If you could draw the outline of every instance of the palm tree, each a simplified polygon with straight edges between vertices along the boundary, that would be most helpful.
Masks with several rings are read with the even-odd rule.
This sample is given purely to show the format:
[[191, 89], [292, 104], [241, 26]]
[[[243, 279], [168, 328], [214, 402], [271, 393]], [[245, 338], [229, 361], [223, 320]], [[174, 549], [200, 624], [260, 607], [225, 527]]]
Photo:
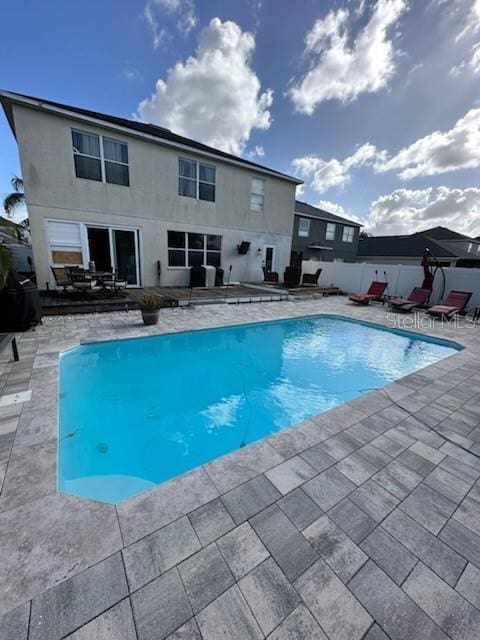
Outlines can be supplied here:
[[23, 179], [17, 176], [14, 176], [11, 181], [12, 186], [14, 191], [6, 196], [3, 203], [3, 207], [7, 215], [10, 216], [15, 209], [21, 205], [25, 205], [26, 201], [24, 189]]
[[6, 244], [0, 244], [0, 291], [4, 288], [7, 283], [11, 268], [12, 268], [13, 262], [11, 251]]

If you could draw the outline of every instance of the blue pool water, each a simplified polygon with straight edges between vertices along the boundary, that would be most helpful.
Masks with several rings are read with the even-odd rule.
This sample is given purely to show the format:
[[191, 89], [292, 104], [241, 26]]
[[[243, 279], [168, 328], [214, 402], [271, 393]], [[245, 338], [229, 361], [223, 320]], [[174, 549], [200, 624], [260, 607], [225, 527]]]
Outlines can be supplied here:
[[60, 491], [113, 503], [117, 502], [249, 443], [318, 414], [454, 353], [459, 347], [454, 343], [423, 339], [411, 333], [387, 330], [371, 324], [348, 320], [335, 316], [319, 316], [84, 345], [62, 353], [60, 364], [59, 452], [58, 481]]

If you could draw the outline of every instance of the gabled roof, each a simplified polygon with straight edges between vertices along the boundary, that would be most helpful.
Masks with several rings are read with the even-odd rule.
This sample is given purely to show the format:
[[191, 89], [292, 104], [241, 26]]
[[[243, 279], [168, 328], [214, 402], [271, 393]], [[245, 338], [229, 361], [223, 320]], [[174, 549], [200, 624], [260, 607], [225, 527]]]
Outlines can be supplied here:
[[469, 236], [456, 232], [448, 228], [441, 226], [436, 227], [419, 232], [420, 233], [429, 237], [436, 240], [473, 240]]
[[298, 214], [320, 219], [325, 220], [329, 222], [342, 223], [350, 226], [361, 227], [362, 225], [358, 223], [342, 217], [306, 203], [297, 200], [295, 203], [295, 213]]
[[14, 123], [11, 114], [11, 104], [20, 104], [36, 109], [73, 116], [77, 118], [92, 120], [102, 124], [107, 123], [116, 128], [126, 129], [133, 133], [155, 138], [167, 144], [184, 147], [221, 158], [236, 164], [244, 165], [260, 172], [265, 172], [298, 184], [303, 184], [299, 179], [242, 158], [214, 148], [192, 139], [177, 134], [168, 129], [152, 124], [111, 115], [31, 96], [0, 90], [0, 100], [5, 111], [7, 118], [14, 133]]
[[475, 244], [475, 240], [444, 227], [435, 227], [435, 228], [407, 235], [379, 236], [360, 238], [358, 256], [402, 257], [421, 257], [427, 247], [435, 257], [454, 259], [460, 258], [478, 260], [478, 254], [469, 253], [463, 248], [466, 242]]
[[360, 238], [358, 250], [358, 256], [373, 257], [373, 256], [392, 257], [421, 257], [427, 247], [435, 257], [455, 258], [455, 254], [428, 237], [419, 233], [408, 236], [380, 236]]

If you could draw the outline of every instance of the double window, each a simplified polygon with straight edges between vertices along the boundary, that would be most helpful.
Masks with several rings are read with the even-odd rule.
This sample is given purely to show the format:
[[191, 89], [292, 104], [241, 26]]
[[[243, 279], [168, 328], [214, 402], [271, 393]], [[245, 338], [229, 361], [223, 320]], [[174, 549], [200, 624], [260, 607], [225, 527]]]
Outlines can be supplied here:
[[178, 191], [179, 195], [185, 196], [207, 201], [215, 202], [216, 168], [213, 166], [182, 158], [179, 158], [179, 172]]
[[326, 230], [325, 239], [329, 241], [334, 241], [335, 239], [336, 225], [333, 223], [327, 223], [326, 228]]
[[103, 136], [80, 131], [72, 130], [72, 142], [76, 177], [121, 185], [129, 186], [128, 145], [123, 142]]
[[343, 242], [345, 242], [352, 243], [354, 239], [354, 231], [355, 231], [354, 227], [346, 226], [344, 226], [343, 230], [343, 234], [342, 238]]
[[307, 237], [309, 236], [310, 226], [310, 219], [306, 218], [299, 218], [298, 225], [298, 236], [301, 237]]
[[265, 184], [265, 180], [257, 178], [252, 178], [251, 182], [251, 186], [250, 207], [252, 211], [263, 212], [264, 210]]
[[188, 267], [202, 265], [221, 266], [221, 245], [222, 237], [217, 235], [211, 235], [178, 231], [168, 231], [168, 265], [171, 267]]

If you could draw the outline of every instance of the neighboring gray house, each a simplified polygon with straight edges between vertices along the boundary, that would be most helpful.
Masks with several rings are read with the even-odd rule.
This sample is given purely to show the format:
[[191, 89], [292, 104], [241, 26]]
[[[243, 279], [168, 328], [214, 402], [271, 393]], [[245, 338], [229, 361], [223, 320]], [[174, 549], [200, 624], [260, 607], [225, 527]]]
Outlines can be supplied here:
[[417, 265], [421, 262], [425, 249], [429, 249], [432, 255], [445, 267], [450, 266], [455, 267], [480, 267], [480, 241], [456, 232], [444, 227], [439, 226], [427, 230], [408, 235], [377, 236], [367, 237], [360, 240], [358, 251], [358, 261], [386, 264], [412, 264]]
[[292, 242], [292, 254], [291, 265], [300, 265], [302, 260], [313, 260], [347, 262], [356, 262], [359, 237], [360, 224], [300, 201], [296, 201]]
[[[232, 265], [231, 281], [259, 281], [263, 279], [262, 266], [268, 262], [273, 270], [282, 272], [289, 263], [296, 186], [301, 183], [298, 179], [183, 137], [161, 127], [9, 92], [0, 92], [0, 100], [18, 145], [24, 183], [38, 283], [41, 288], [54, 283], [50, 267], [73, 265], [87, 266], [93, 260], [99, 270], [116, 270], [131, 286], [188, 285], [190, 266], [202, 264], [222, 267], [225, 271]], [[238, 247], [249, 242], [248, 252], [242, 254]]]

